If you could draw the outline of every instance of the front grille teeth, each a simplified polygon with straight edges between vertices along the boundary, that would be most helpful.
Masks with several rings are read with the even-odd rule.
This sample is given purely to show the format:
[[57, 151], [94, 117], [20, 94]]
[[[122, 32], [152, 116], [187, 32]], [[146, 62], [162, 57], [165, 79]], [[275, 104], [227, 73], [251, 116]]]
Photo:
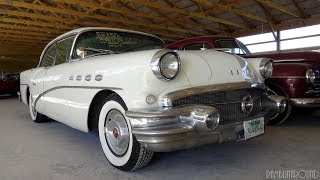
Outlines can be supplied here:
[[[242, 121], [249, 118], [247, 117], [252, 117], [260, 113], [262, 109], [261, 104], [262, 99], [261, 98], [263, 94], [263, 90], [259, 89], [252, 88], [250, 89], [242, 89], [226, 91], [214, 92], [202, 93], [204, 94], [190, 96], [174, 100], [172, 103], [173, 106], [177, 106], [193, 104], [205, 105], [212, 106], [218, 109], [221, 119], [220, 124], [226, 124], [230, 122], [235, 122]], [[242, 111], [241, 106], [242, 98], [247, 95], [251, 95], [254, 101], [254, 106], [252, 112], [246, 113]]]

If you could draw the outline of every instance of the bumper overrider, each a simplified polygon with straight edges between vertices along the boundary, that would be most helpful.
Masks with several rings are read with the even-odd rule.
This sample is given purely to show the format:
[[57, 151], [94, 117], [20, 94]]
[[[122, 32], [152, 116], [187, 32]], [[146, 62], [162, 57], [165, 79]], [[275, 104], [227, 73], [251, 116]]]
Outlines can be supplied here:
[[[244, 127], [243, 122], [256, 118], [264, 117], [264, 121], [268, 121], [268, 117], [276, 113], [282, 112], [285, 108], [287, 104], [287, 99], [281, 96], [267, 95], [264, 91], [264, 86], [257, 87], [247, 83], [240, 83], [238, 84], [229, 84], [200, 87], [186, 89], [170, 93], [164, 96], [163, 101], [163, 108], [157, 109], [138, 111], [127, 111], [126, 115], [130, 120], [133, 134], [141, 145], [155, 152], [165, 152], [190, 148], [206, 144], [213, 143], [244, 139]], [[186, 99], [182, 99], [191, 97], [197, 100], [204, 95], [221, 100], [217, 103], [211, 103], [215, 100], [209, 101], [207, 100], [194, 105], [195, 100]], [[240, 101], [233, 101], [233, 91], [238, 92], [237, 89], [244, 94], [248, 92]], [[253, 88], [264, 93], [258, 96], [251, 97], [250, 93], [253, 94]], [[176, 103], [183, 100], [183, 105]], [[220, 104], [224, 98], [226, 102]], [[234, 114], [240, 114], [235, 117]], [[237, 93], [237, 97], [241, 93]]]

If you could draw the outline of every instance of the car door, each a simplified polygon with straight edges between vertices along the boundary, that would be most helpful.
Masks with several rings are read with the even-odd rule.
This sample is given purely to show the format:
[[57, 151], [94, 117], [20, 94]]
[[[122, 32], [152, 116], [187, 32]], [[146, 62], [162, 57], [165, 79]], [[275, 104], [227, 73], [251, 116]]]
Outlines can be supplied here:
[[45, 76], [44, 87], [46, 94], [44, 95], [46, 112], [47, 116], [51, 118], [69, 125], [73, 126], [72, 122], [68, 118], [68, 113], [69, 109], [66, 96], [67, 94], [66, 90], [67, 90], [69, 76], [68, 75], [71, 67], [69, 62], [67, 62], [69, 54], [74, 37], [68, 37], [63, 39], [62, 39], [56, 43], [56, 53], [54, 65], [52, 67], [48, 68]]
[[46, 114], [45, 109], [44, 96], [43, 98], [44, 90], [44, 82], [47, 69], [52, 66], [54, 62], [55, 56], [56, 47], [55, 44], [53, 44], [47, 48], [42, 58], [38, 67], [32, 70], [32, 74], [31, 81], [29, 85], [29, 88], [31, 96], [31, 103], [35, 104], [35, 108], [39, 113], [43, 114]]

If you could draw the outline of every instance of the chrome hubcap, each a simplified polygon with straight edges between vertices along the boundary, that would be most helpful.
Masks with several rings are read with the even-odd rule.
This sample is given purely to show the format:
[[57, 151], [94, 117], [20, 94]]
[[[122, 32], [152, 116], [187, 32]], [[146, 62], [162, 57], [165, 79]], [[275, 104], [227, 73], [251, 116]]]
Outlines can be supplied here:
[[105, 135], [108, 145], [110, 149], [115, 155], [120, 156], [124, 155], [128, 149], [130, 136], [129, 137], [129, 132], [125, 117], [124, 117], [120, 111], [113, 109], [114, 110], [110, 110], [106, 118], [105, 129]]
[[[272, 120], [276, 118], [279, 114], [280, 113], [274, 113], [270, 118], [270, 120]], [[275, 92], [270, 89], [269, 90], [271, 95], [277, 95]]]

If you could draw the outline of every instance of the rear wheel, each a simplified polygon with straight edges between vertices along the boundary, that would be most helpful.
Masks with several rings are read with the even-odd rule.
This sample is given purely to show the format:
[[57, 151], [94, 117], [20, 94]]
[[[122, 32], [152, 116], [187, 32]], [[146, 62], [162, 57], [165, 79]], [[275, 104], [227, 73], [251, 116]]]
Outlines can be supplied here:
[[148, 164], [152, 158], [153, 152], [141, 146], [134, 136], [131, 132], [131, 127], [130, 123], [128, 119], [125, 115], [126, 106], [122, 99], [116, 94], [111, 94], [98, 104], [99, 112], [99, 122], [98, 126], [99, 136], [102, 148], [106, 157], [111, 164], [115, 167], [121, 170], [126, 171], [132, 171], [142, 167]]
[[[289, 101], [284, 111], [281, 113], [274, 114], [274, 115], [270, 117], [270, 119], [268, 123], [268, 125], [274, 126], [275, 125], [279, 125], [283, 123], [287, 120], [291, 113], [292, 109], [292, 106]], [[283, 96], [289, 99], [288, 95], [287, 94], [280, 86], [273, 84], [267, 84], [271, 91], [268, 93], [275, 95]]]
[[48, 121], [48, 118], [45, 116], [37, 112], [34, 106], [34, 102], [30, 93], [29, 98], [29, 107], [31, 118], [34, 121], [32, 122], [39, 123]]

